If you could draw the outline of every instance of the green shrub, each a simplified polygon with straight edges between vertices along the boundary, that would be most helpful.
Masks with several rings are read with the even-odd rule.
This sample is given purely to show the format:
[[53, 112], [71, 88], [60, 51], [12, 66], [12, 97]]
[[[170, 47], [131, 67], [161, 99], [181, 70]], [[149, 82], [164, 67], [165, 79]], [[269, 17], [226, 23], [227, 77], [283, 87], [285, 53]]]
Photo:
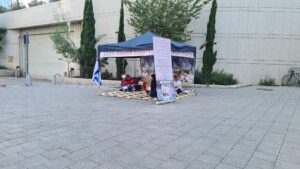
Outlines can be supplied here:
[[9, 69], [7, 67], [0, 65], [0, 69]]
[[206, 83], [205, 80], [205, 76], [202, 72], [197, 70], [196, 72], [195, 70], [194, 83], [197, 84], [205, 84]]
[[107, 69], [105, 71], [101, 73], [101, 79], [104, 80], [114, 80], [113, 75], [114, 74], [110, 73]]
[[270, 78], [266, 77], [266, 78], [260, 80], [259, 85], [264, 86], [277, 86], [275, 82], [275, 79], [274, 78]]
[[[237, 84], [237, 80], [234, 78], [233, 74], [227, 73], [222, 70], [223, 71], [218, 71], [212, 72], [209, 85], [210, 84], [223, 85], [233, 85]], [[196, 71], [195, 74], [195, 80], [194, 78], [195, 84], [207, 84], [207, 81], [205, 80], [205, 76], [202, 72], [198, 71]]]

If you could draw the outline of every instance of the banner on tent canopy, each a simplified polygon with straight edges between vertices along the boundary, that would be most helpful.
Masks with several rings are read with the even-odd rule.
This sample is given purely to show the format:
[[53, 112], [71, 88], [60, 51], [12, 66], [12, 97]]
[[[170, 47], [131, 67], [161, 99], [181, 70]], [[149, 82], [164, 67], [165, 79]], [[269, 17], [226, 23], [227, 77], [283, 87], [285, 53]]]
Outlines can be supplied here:
[[148, 56], [152, 56], [153, 54], [153, 50], [139, 50], [135, 51], [112, 51], [104, 52], [100, 52], [100, 57], [131, 57]]
[[[192, 87], [194, 83], [195, 65], [195, 60], [194, 58], [176, 57], [172, 57], [172, 63], [173, 75], [176, 75], [178, 79], [182, 82], [182, 86], [185, 87]], [[148, 84], [146, 85], [150, 85], [151, 79], [151, 74], [155, 73], [154, 61], [154, 57], [152, 56], [148, 56], [150, 57], [142, 57], [140, 58], [141, 74], [142, 80]]]
[[195, 65], [195, 59], [193, 58], [176, 57], [172, 57], [173, 74], [177, 76], [178, 80], [179, 80], [182, 82], [182, 86], [187, 87], [192, 87], [194, 83]]
[[[105, 57], [135, 57], [148, 56], [152, 56], [154, 55], [154, 51], [152, 50], [140, 50], [136, 51], [116, 51], [100, 52], [100, 57], [104, 58]], [[194, 54], [191, 52], [171, 52], [171, 55], [174, 56], [189, 58], [194, 58]]]

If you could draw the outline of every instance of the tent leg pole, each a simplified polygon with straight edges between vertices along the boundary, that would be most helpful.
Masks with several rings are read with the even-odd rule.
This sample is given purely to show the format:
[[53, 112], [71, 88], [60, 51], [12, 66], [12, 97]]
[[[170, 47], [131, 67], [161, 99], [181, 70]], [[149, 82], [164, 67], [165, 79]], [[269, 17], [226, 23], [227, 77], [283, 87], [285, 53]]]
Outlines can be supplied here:
[[123, 58], [122, 70], [122, 74], [125, 74], [125, 59]]
[[100, 86], [98, 86], [96, 91], [96, 95], [98, 96], [102, 93], [101, 92]]

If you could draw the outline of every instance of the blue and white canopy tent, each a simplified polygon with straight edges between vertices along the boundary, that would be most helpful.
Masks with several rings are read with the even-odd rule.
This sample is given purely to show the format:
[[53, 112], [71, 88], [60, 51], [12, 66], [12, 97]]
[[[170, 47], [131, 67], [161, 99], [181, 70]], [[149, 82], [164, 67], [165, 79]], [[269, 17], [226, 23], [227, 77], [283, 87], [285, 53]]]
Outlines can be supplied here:
[[[153, 56], [153, 37], [160, 37], [155, 34], [151, 32], [147, 32], [135, 38], [127, 41], [113, 44], [100, 45], [98, 46], [98, 50], [100, 58], [111, 57], [109, 58], [124, 57], [138, 57], [149, 56]], [[196, 56], [196, 47], [187, 44], [174, 41], [171, 41], [171, 44], [172, 56], [184, 57], [191, 58], [195, 58]]]
[[[100, 59], [105, 58], [139, 58], [143, 59], [154, 55], [153, 46], [153, 37], [160, 37], [152, 32], [147, 32], [139, 36], [130, 40], [118, 43], [101, 45], [98, 46], [98, 56], [100, 56]], [[194, 82], [194, 75], [196, 56], [196, 47], [185, 43], [175, 42], [177, 41], [171, 41], [171, 47], [173, 67], [173, 71], [177, 68], [184, 68], [184, 67], [188, 68], [191, 73], [190, 79], [192, 79], [191, 84], [195, 83]], [[187, 70], [184, 72], [188, 72]]]

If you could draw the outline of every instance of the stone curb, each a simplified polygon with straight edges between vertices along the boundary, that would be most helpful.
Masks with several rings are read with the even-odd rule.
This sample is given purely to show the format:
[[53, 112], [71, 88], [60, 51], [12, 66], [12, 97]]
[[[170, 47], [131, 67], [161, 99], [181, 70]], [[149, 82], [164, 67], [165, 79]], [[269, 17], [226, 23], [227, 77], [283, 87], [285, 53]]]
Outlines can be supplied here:
[[0, 69], [0, 77], [14, 77], [15, 75], [15, 70], [9, 69]]
[[197, 88], [208, 88], [223, 89], [235, 89], [248, 87], [253, 85], [248, 84], [244, 84], [232, 85], [209, 85], [209, 86], [201, 84], [194, 84], [194, 87]]
[[[75, 78], [69, 78], [58, 76], [57, 75], [56, 80], [57, 84], [61, 84], [82, 85], [94, 86], [95, 84], [91, 79]], [[209, 87], [206, 86], [208, 85], [198, 84], [194, 84], [194, 87], [197, 88], [207, 88], [226, 89], [235, 89], [248, 87], [253, 85], [245, 84], [231, 85], [227, 86], [223, 85], [209, 85]], [[102, 80], [102, 85], [107, 86], [113, 87], [117, 87], [120, 86], [120, 81], [116, 80]], [[11, 77], [10, 79], [8, 76], [8, 79], [17, 80], [19, 80], [19, 78], [15, 78]]]
[[[67, 84], [84, 85], [95, 85], [95, 82], [92, 81], [92, 79], [75, 78], [69, 78], [57, 76], [56, 78], [57, 84]], [[120, 81], [110, 80], [102, 80], [102, 85], [118, 86], [120, 85]]]

